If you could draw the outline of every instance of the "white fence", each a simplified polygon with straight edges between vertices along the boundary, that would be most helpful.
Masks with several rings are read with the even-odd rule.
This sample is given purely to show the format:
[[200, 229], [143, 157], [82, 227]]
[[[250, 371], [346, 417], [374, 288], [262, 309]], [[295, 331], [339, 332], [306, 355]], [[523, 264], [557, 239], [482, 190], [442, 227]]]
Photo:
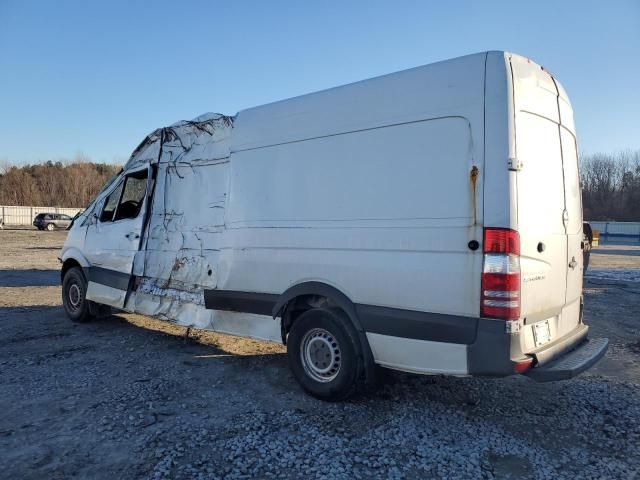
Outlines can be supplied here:
[[4, 224], [6, 226], [23, 226], [32, 225], [35, 216], [41, 213], [59, 213], [68, 215], [72, 217], [77, 213], [84, 209], [78, 208], [46, 207], [42, 206], [0, 206], [0, 224]]
[[600, 236], [605, 238], [610, 237], [626, 238], [640, 240], [640, 222], [612, 222], [590, 221], [591, 228], [600, 232]]

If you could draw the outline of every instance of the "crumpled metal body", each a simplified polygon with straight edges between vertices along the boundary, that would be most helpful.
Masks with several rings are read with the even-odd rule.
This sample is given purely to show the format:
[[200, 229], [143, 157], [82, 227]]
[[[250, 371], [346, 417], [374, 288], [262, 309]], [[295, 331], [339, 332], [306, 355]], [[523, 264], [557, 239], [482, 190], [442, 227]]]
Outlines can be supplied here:
[[141, 249], [143, 265], [133, 266], [139, 281], [136, 291], [129, 298], [126, 309], [184, 325], [265, 339], [279, 340], [279, 325], [272, 320], [266, 322], [262, 316], [208, 310], [204, 308], [203, 289], [214, 289], [218, 286], [220, 250], [224, 232], [225, 208], [229, 179], [230, 140], [234, 118], [216, 114], [205, 114], [191, 121], [182, 121], [168, 127], [155, 130], [136, 148], [125, 167], [125, 172], [149, 164], [158, 166], [148, 225]]

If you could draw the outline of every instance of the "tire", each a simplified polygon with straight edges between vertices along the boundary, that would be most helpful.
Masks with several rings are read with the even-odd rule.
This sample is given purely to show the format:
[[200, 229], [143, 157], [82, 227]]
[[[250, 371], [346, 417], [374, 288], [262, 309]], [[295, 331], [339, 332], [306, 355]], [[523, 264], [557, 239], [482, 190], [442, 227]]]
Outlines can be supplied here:
[[306, 311], [293, 322], [287, 341], [287, 351], [290, 367], [296, 379], [307, 393], [321, 400], [336, 401], [343, 400], [354, 394], [364, 383], [364, 359], [357, 333], [350, 320], [341, 310], [316, 308]]
[[62, 300], [65, 311], [69, 319], [75, 322], [88, 322], [92, 317], [89, 307], [89, 302], [86, 298], [87, 283], [80, 267], [73, 267], [66, 272], [63, 280], [62, 289]]
[[50, 223], [45, 226], [45, 227], [47, 231], [53, 231], [55, 229], [55, 225], [52, 223]]

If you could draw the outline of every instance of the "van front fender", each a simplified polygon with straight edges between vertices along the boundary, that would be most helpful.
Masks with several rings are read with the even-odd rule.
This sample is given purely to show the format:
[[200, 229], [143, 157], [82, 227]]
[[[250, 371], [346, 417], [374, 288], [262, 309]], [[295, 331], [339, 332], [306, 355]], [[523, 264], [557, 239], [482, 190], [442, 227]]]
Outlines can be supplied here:
[[78, 248], [74, 247], [71, 247], [64, 250], [60, 259], [63, 264], [68, 260], [75, 260], [82, 268], [86, 268], [90, 267], [90, 263]]
[[74, 266], [81, 266], [86, 279], [88, 269], [90, 266], [89, 262], [79, 249], [74, 247], [71, 247], [64, 250], [60, 258], [59, 258], [62, 264], [61, 273], [61, 281], [63, 281], [66, 271]]

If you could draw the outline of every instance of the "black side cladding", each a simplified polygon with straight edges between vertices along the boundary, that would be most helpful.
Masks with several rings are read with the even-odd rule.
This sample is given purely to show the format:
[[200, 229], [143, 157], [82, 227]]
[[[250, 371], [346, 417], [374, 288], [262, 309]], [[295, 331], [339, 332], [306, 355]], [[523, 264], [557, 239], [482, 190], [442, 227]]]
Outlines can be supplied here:
[[500, 376], [510, 375], [514, 373], [514, 364], [511, 359], [512, 355], [524, 356], [515, 352], [520, 352], [519, 335], [510, 335], [505, 332], [505, 320], [478, 319], [477, 337], [475, 341], [467, 347], [467, 354], [468, 372], [473, 375]]
[[[366, 332], [405, 338], [469, 345], [475, 342], [479, 318], [407, 310], [361, 304], [355, 304], [355, 312], [359, 323]], [[280, 302], [282, 296], [275, 294], [221, 290], [204, 290], [205, 308], [211, 309], [251, 313], [265, 315], [272, 315], [274, 309]]]
[[271, 315], [272, 310], [280, 295], [271, 294], [223, 290], [204, 290], [205, 308], [210, 309], [267, 315]]
[[128, 288], [131, 275], [130, 274], [93, 266], [88, 268], [88, 280], [91, 282], [100, 284], [121, 290], [127, 290]]
[[477, 318], [444, 314], [414, 311], [361, 304], [357, 304], [356, 308], [365, 331], [385, 335], [398, 337], [469, 345], [475, 341], [478, 322]]

